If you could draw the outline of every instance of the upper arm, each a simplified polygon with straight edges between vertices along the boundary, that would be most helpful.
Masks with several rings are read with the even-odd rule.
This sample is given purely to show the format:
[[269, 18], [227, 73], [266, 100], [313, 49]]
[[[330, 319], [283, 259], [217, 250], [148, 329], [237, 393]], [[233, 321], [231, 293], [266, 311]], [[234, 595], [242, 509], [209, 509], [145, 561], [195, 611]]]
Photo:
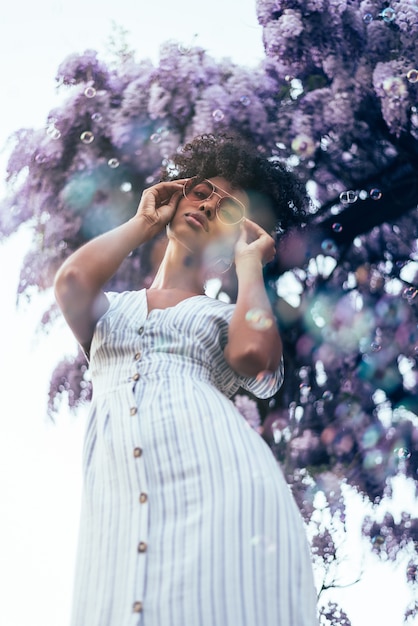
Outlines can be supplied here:
[[55, 297], [67, 323], [85, 352], [89, 353], [91, 343], [97, 322], [109, 307], [109, 301], [103, 291], [94, 294], [83, 286], [83, 281], [73, 272], [59, 272], [55, 280], [54, 285]]

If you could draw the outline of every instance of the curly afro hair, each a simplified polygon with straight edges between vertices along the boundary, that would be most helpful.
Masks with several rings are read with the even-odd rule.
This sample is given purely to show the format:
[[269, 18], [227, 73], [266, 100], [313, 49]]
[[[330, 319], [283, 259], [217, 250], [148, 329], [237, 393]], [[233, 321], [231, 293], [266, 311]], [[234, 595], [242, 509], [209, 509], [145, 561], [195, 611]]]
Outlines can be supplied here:
[[301, 226], [306, 223], [308, 199], [305, 188], [293, 173], [287, 170], [284, 165], [276, 160], [271, 160], [260, 154], [256, 147], [243, 138], [231, 135], [220, 135], [204, 134], [197, 137], [172, 156], [167, 167], [162, 169], [161, 180], [172, 180], [196, 176], [203, 179], [220, 176], [228, 180], [233, 187], [244, 189], [250, 198], [250, 217], [271, 231], [275, 230], [277, 234], [282, 234], [292, 227]]

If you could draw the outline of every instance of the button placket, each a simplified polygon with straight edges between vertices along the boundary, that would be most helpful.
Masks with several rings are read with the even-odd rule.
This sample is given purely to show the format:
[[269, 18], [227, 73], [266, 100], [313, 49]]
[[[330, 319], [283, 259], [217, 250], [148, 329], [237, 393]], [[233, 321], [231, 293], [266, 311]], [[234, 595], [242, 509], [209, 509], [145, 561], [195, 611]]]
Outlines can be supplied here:
[[[136, 560], [136, 592], [132, 600], [132, 614], [143, 614], [144, 608], [144, 596], [147, 560], [148, 540], [148, 507], [147, 482], [145, 472], [143, 450], [140, 429], [140, 420], [134, 417], [140, 413], [140, 397], [135, 391], [136, 385], [141, 377], [139, 370], [142, 354], [142, 346], [135, 346], [136, 351], [133, 355], [133, 371], [130, 378], [131, 383], [129, 395], [130, 399], [129, 408], [130, 419], [129, 421], [132, 434], [132, 454], [131, 461], [136, 477], [135, 481], [138, 488], [135, 505], [137, 508], [135, 529], [136, 541], [132, 547], [135, 552], [133, 556]], [[143, 327], [142, 331], [137, 333], [142, 334]]]
[[[143, 596], [145, 588], [145, 583], [148, 543], [148, 521], [149, 517], [148, 506], [147, 482], [145, 472], [142, 444], [140, 434], [138, 431], [139, 423], [137, 419], [130, 420], [133, 437], [133, 454], [131, 458], [136, 476], [136, 483], [139, 488], [138, 496], [135, 496], [137, 511], [137, 522], [136, 527], [137, 539], [134, 548], [136, 552], [135, 557], [137, 560], [137, 586], [136, 597], [132, 598], [132, 609], [133, 613], [139, 614], [143, 612], [144, 607]], [[141, 339], [138, 345], [133, 349], [137, 351], [133, 355], [133, 371], [130, 378], [131, 384], [131, 403], [129, 407], [130, 417], [136, 416], [140, 411], [138, 404], [138, 398], [135, 392], [136, 383], [140, 380], [141, 376], [139, 371], [142, 354]], [[144, 326], [139, 326], [136, 332], [140, 337], [144, 332]]]

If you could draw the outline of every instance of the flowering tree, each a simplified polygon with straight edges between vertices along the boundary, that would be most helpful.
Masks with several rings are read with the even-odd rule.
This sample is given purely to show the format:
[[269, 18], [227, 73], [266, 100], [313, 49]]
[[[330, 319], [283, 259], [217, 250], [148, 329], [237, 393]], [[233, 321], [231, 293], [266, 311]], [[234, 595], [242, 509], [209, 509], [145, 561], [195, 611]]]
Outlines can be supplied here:
[[[326, 493], [331, 511], [343, 503], [336, 475], [342, 477], [376, 503], [390, 490], [390, 477], [400, 471], [416, 480], [418, 459], [417, 380], [417, 284], [418, 118], [416, 105], [418, 92], [418, 6], [414, 0], [345, 2], [329, 0], [258, 0], [257, 9], [266, 51], [265, 70], [270, 77], [287, 83], [288, 98], [277, 111], [278, 156], [290, 159], [307, 180], [313, 180], [317, 205], [308, 236], [298, 233], [283, 247], [275, 289], [282, 294], [293, 284], [293, 308], [278, 299], [278, 314], [285, 327], [287, 353], [296, 375], [284, 390], [285, 406], [270, 417], [271, 435], [288, 467], [293, 463], [299, 482], [305, 482], [298, 469], [304, 465], [317, 470], [316, 481]], [[363, 530], [372, 542], [373, 550], [383, 558], [397, 559], [399, 552], [411, 551], [406, 580], [415, 585], [418, 550], [418, 521], [405, 514], [398, 521], [386, 514], [380, 524], [366, 519]], [[313, 510], [304, 486], [300, 489], [301, 509]], [[417, 615], [417, 604], [412, 604], [405, 613], [406, 620]], [[344, 520], [343, 506], [338, 515]]]
[[[338, 583], [336, 536], [345, 530], [345, 503], [342, 486], [345, 482], [376, 504], [391, 493], [391, 477], [401, 473], [416, 480], [418, 463], [417, 287], [418, 115], [415, 105], [418, 91], [417, 4], [411, 0], [383, 3], [373, 0], [338, 2], [330, 0], [257, 0], [258, 18], [262, 27], [267, 58], [254, 70], [225, 61], [216, 61], [199, 47], [186, 48], [169, 41], [161, 47], [159, 64], [136, 62], [132, 51], [120, 48], [112, 61], [104, 63], [93, 50], [67, 58], [58, 69], [57, 80], [64, 101], [47, 116], [45, 129], [22, 129], [15, 134], [8, 169], [9, 194], [1, 206], [0, 227], [5, 237], [26, 221], [33, 226], [34, 239], [23, 266], [18, 292], [29, 293], [31, 288], [48, 289], [61, 262], [86, 240], [128, 219], [135, 211], [141, 191], [157, 180], [161, 164], [170, 167], [169, 156], [187, 140], [202, 132], [234, 131], [252, 140], [263, 154], [295, 168], [312, 191], [313, 201], [306, 225], [278, 241], [277, 261], [268, 267], [265, 277], [284, 340], [287, 377], [282, 390], [267, 404], [241, 395], [234, 400], [240, 410], [271, 446], [283, 466], [304, 517], [315, 527], [314, 552], [322, 564], [324, 590]], [[418, 562], [418, 521], [405, 515], [399, 521], [385, 516], [381, 523], [365, 519], [364, 530], [377, 554], [394, 560], [401, 551], [411, 551], [407, 579], [415, 585]], [[68, 357], [57, 366], [51, 383], [50, 406], [55, 410], [64, 396], [74, 408], [91, 393], [83, 356]], [[108, 287], [113, 289], [141, 288], [152, 280], [159, 243], [152, 243], [130, 255]], [[322, 609], [323, 624], [350, 624], [347, 616], [330, 604]], [[315, 518], [320, 493], [330, 521], [324, 527]], [[42, 319], [45, 328], [54, 321], [56, 310], [53, 306]], [[407, 608], [406, 618], [416, 615], [417, 606]]]

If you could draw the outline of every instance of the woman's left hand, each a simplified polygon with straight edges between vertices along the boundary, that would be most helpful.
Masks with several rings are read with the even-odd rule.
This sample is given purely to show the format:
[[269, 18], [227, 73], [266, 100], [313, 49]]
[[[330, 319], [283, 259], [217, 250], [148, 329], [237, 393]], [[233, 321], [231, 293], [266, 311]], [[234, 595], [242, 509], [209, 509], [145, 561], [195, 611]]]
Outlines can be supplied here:
[[254, 258], [260, 261], [262, 265], [270, 262], [274, 259], [276, 251], [274, 239], [262, 228], [254, 222], [246, 218], [242, 223], [240, 236], [235, 246], [235, 263], [237, 264], [241, 259], [248, 258]]

